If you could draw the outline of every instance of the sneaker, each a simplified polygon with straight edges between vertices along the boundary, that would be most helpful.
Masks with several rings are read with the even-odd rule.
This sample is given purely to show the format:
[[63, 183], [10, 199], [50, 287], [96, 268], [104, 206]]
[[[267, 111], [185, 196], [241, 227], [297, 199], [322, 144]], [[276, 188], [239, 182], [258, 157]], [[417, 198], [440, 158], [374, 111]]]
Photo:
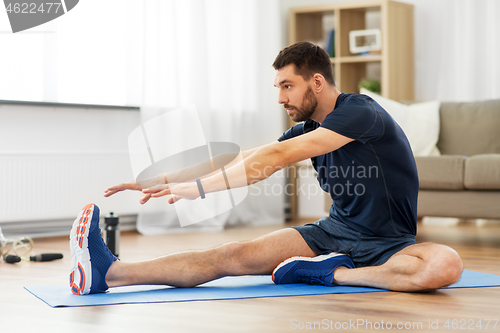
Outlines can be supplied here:
[[105, 292], [108, 288], [105, 279], [106, 273], [113, 262], [118, 259], [111, 252], [105, 244], [101, 236], [101, 232], [99, 226], [99, 208], [93, 204], [85, 206], [74, 222], [70, 235], [70, 245], [72, 260], [71, 264], [70, 285], [72, 293], [76, 295], [81, 295]]
[[293, 257], [286, 260], [277, 266], [273, 272], [272, 277], [275, 284], [280, 284], [303, 283], [317, 285], [334, 286], [333, 281], [334, 276], [333, 271], [340, 266], [345, 266], [349, 268], [355, 268], [354, 264], [352, 260], [348, 255], [336, 253], [329, 253], [331, 254], [312, 257]]

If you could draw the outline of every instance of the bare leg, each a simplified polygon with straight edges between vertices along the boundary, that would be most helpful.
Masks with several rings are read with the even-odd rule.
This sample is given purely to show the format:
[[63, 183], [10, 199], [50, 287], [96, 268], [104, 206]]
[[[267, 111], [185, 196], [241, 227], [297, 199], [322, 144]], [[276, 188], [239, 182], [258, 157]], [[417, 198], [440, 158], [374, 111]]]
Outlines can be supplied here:
[[337, 268], [334, 273], [334, 283], [338, 285], [365, 286], [381, 288], [397, 291], [418, 291], [438, 289], [456, 282], [460, 277], [463, 267], [462, 261], [458, 254], [452, 249], [444, 245], [429, 243], [420, 243], [408, 247], [400, 251], [394, 255], [384, 264], [380, 266], [366, 267], [354, 269], [348, 269], [344, 267]]
[[109, 287], [114, 287], [127, 285], [152, 284], [168, 285], [178, 287], [191, 287], [225, 276], [271, 274], [277, 265], [288, 258], [294, 256], [312, 257], [317, 255], [305, 242], [299, 232], [294, 229], [290, 228], [280, 230], [247, 242], [231, 242], [209, 250], [181, 252], [142, 262], [130, 263], [115, 261], [108, 270], [106, 277], [106, 282]]

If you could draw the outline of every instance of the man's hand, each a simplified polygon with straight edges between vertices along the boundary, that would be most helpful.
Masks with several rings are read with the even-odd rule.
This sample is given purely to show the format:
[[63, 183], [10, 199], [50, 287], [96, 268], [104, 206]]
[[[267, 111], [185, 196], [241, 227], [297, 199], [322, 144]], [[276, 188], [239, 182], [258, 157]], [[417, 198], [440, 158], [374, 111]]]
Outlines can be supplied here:
[[194, 200], [200, 196], [199, 190], [196, 182], [191, 182], [187, 183], [181, 183], [173, 185], [164, 185], [156, 186], [152, 188], [144, 189], [141, 191], [145, 194], [155, 198], [160, 197], [167, 195], [172, 195], [168, 200], [168, 204], [173, 204], [181, 199]]
[[[106, 189], [104, 195], [105, 197], [109, 197], [114, 194], [125, 190], [130, 190], [141, 191], [144, 189], [138, 185], [137, 185], [135, 181], [131, 181], [131, 182], [119, 184], [119, 185], [112, 186]], [[157, 192], [161, 190], [156, 189], [158, 190], [152, 190], [152, 192], [145, 194], [140, 200], [140, 204], [144, 204], [151, 198], [152, 194]]]
[[142, 191], [142, 188], [138, 185], [137, 185], [135, 181], [131, 181], [131, 182], [119, 184], [119, 185], [112, 186], [108, 188], [103, 192], [105, 192], [104, 197], [108, 197], [118, 192], [120, 192], [126, 190], [133, 190]]

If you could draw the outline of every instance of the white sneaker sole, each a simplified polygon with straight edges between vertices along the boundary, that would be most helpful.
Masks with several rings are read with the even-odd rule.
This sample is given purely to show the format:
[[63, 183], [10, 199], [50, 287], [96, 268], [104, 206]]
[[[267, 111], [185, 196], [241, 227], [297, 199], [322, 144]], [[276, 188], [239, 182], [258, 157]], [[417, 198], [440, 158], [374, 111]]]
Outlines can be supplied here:
[[76, 295], [82, 295], [89, 294], [92, 282], [90, 255], [88, 247], [88, 238], [91, 220], [94, 209], [94, 205], [90, 204], [83, 208], [83, 209], [74, 221], [70, 235], [71, 264], [70, 285], [72, 293]]

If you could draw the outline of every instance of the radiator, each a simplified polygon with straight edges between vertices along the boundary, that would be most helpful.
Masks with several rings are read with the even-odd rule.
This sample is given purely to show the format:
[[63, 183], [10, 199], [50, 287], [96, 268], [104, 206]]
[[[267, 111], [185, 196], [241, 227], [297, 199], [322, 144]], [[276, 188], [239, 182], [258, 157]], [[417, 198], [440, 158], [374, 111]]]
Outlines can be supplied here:
[[5, 235], [42, 236], [69, 234], [72, 222], [87, 203], [96, 203], [101, 208], [101, 217], [113, 212], [121, 217], [120, 224], [138, 213], [140, 193], [122, 193], [109, 198], [103, 198], [104, 189], [112, 185], [132, 180], [133, 176], [128, 154], [127, 139], [130, 132], [140, 124], [140, 114], [137, 109], [75, 105], [34, 103], [0, 103], [0, 225]]
[[107, 199], [103, 197], [104, 189], [112, 185], [133, 179], [129, 158], [126, 152], [73, 153], [69, 152], [47, 154], [33, 153], [0, 154], [0, 225], [6, 234], [21, 234], [33, 236], [68, 234], [72, 222], [83, 206], [89, 203], [96, 203], [101, 209], [101, 219], [112, 211], [117, 215], [122, 216], [120, 223], [123, 227], [134, 222], [134, 218], [139, 210], [138, 200], [141, 193], [120, 193]]

